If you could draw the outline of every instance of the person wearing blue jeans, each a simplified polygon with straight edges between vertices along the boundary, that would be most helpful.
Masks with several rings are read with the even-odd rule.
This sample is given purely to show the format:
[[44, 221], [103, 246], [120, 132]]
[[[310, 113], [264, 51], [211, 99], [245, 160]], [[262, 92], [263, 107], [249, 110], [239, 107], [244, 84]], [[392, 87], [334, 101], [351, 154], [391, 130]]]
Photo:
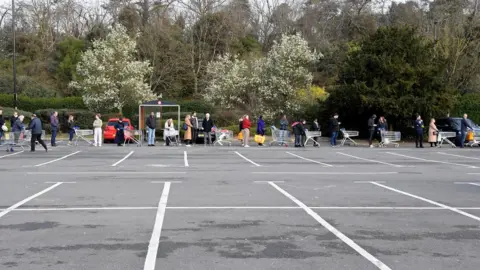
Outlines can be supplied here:
[[148, 146], [155, 146], [155, 137], [156, 121], [154, 112], [151, 112], [150, 116], [147, 118], [146, 123], [148, 135]]
[[332, 147], [336, 146], [336, 139], [338, 135], [339, 129], [338, 114], [334, 114], [334, 116], [330, 119], [329, 124], [329, 130], [331, 135], [330, 140], [330, 144]]
[[461, 121], [461, 140], [460, 142], [461, 148], [464, 148], [464, 145], [466, 140], [468, 128], [473, 129], [470, 124], [469, 124], [467, 120], [468, 116], [469, 115], [465, 114], [464, 113], [463, 118]]
[[58, 112], [55, 111], [51, 116], [50, 118], [51, 132], [52, 132], [51, 137], [51, 146], [53, 147], [57, 146], [56, 143], [56, 138], [58, 130], [59, 125], [58, 116]]

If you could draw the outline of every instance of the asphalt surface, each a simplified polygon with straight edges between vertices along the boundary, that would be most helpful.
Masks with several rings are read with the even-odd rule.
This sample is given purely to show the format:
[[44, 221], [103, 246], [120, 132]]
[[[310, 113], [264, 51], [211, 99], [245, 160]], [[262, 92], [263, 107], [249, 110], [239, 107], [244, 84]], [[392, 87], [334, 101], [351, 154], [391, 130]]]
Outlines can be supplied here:
[[39, 147], [36, 152], [0, 153], [0, 269], [240, 269], [353, 269], [480, 269], [480, 149], [425, 148], [417, 149], [410, 147], [369, 149], [357, 147], [295, 149], [290, 147], [171, 147], [118, 147], [110, 145], [98, 148], [81, 145], [77, 147], [59, 146], [46, 153]]

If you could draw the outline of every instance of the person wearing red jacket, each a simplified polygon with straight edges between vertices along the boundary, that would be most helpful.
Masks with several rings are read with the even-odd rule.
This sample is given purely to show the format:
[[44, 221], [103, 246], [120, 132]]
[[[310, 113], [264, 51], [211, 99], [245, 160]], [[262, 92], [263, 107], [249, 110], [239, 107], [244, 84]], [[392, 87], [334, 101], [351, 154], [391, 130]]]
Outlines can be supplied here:
[[243, 118], [242, 126], [243, 140], [243, 146], [246, 147], [250, 147], [248, 143], [249, 141], [250, 131], [251, 123], [248, 115], [245, 115]]

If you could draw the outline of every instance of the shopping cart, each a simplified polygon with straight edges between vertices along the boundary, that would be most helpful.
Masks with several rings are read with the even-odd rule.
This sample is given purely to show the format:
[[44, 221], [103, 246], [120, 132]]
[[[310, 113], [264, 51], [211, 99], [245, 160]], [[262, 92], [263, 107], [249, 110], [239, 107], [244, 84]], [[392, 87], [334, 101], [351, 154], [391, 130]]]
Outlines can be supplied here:
[[454, 140], [457, 136], [457, 133], [455, 132], [447, 132], [439, 131], [437, 140], [440, 141], [439, 146], [437, 147], [442, 147], [443, 143], [445, 142], [447, 143], [454, 148], [456, 148], [456, 145], [449, 139], [454, 138]]
[[469, 141], [467, 145], [471, 147], [476, 146], [480, 146], [480, 132], [478, 131], [471, 131], [473, 136], [471, 136], [472, 138], [473, 139]]
[[24, 147], [26, 143], [25, 139], [25, 135], [24, 131], [20, 132], [13, 132], [5, 133], [3, 137], [2, 138], [2, 144], [6, 146], [6, 151], [9, 152], [14, 152], [14, 148], [21, 148], [22, 152], [24, 149]]
[[173, 129], [164, 129], [164, 135], [165, 141], [167, 145], [173, 144], [176, 146], [178, 146], [179, 145], [178, 140], [179, 132], [176, 130], [172, 128]]
[[231, 146], [234, 139], [233, 132], [232, 130], [219, 129], [215, 129], [215, 139], [214, 146], [218, 144], [222, 146], [223, 146], [223, 143], [227, 143], [230, 147]]
[[290, 136], [290, 134], [288, 130], [280, 130], [275, 127], [276, 126], [271, 126], [272, 136], [272, 141], [270, 142], [270, 146], [274, 144], [275, 143], [277, 143], [277, 145], [281, 145], [288, 146], [288, 142], [287, 141]]
[[89, 138], [88, 140], [87, 136], [93, 136], [94, 132], [95, 131], [86, 129], [85, 130], [79, 129], [74, 129], [75, 131], [75, 140], [74, 145], [77, 146], [78, 146], [78, 140], [80, 139], [86, 142], [90, 145], [93, 145], [93, 143]]
[[399, 143], [398, 143], [401, 139], [401, 132], [395, 131], [380, 131], [381, 138], [381, 142], [379, 143], [379, 147], [385, 147], [389, 145], [393, 145], [395, 148], [399, 147]]
[[305, 134], [306, 139], [304, 145], [307, 145], [308, 141], [311, 141], [315, 144], [320, 145], [319, 143], [315, 141], [315, 138], [321, 137], [321, 131], [306, 131]]
[[351, 131], [343, 129], [340, 129], [341, 132], [343, 136], [343, 138], [340, 145], [343, 146], [344, 146], [345, 142], [349, 141], [349, 145], [351, 143], [355, 146], [357, 145], [356, 141], [351, 138], [354, 137], [358, 137], [359, 135], [359, 131]]
[[125, 141], [124, 142], [124, 146], [127, 142], [130, 143], [135, 143], [137, 147], [140, 147], [142, 144], [143, 137], [143, 133], [141, 130], [137, 130], [125, 129], [124, 132]]

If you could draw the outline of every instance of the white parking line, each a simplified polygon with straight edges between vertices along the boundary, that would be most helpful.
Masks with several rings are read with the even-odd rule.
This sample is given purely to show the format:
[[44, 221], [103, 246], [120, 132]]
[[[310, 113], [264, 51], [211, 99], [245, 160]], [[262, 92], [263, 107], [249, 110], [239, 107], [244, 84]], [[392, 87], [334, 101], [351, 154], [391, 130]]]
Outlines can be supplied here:
[[72, 153], [57, 159], [53, 160], [43, 163], [35, 165], [35, 167], [38, 167], [46, 165], [52, 163], [59, 161], [74, 155], [79, 153], [82, 151], [77, 151], [73, 153]]
[[[152, 175], [161, 174], [186, 174], [186, 172], [178, 172], [156, 171], [158, 172], [153, 171], [149, 172], [139, 171], [87, 171], [89, 172], [83, 171], [72, 171], [68, 172], [20, 172], [29, 175], [112, 175], [120, 173], [123, 175], [145, 175], [154, 174]], [[14, 172], [8, 172], [11, 173], [16, 173]]]
[[469, 183], [470, 185], [479, 186], [480, 188], [480, 184], [478, 183]]
[[470, 214], [458, 209], [458, 208], [451, 207], [444, 204], [439, 203], [420, 196], [419, 196], [399, 190], [385, 185], [374, 182], [371, 182], [371, 184], [399, 193], [426, 202], [449, 210], [468, 217], [474, 219], [478, 221], [480, 221], [480, 217]]
[[403, 167], [405, 166], [397, 165], [385, 162], [375, 160], [367, 159], [356, 156], [351, 155], [340, 152], [335, 152], [338, 154], [346, 156], [357, 159], [367, 161], [374, 163], [378, 163], [381, 164], [395, 167], [400, 168], [398, 167]]
[[0, 212], [0, 218], [4, 216], [13, 210], [14, 210], [22, 205], [35, 198], [53, 189], [62, 184], [62, 182], [59, 182], [55, 184], [33, 195], [19, 202]]
[[258, 167], [260, 167], [262, 166], [258, 164], [247, 158], [241, 154], [239, 152], [235, 151], [236, 154], [241, 157], [245, 160]]
[[155, 268], [156, 261], [163, 223], [165, 214], [166, 208], [170, 187], [170, 183], [166, 182], [164, 185], [163, 191], [159, 202], [155, 222], [148, 248], [147, 256], [146, 257], [144, 266], [144, 270], [154, 270]]
[[438, 154], [450, 156], [462, 158], [477, 160], [480, 160], [480, 158], [471, 157], [467, 156], [458, 155], [454, 154], [450, 154], [442, 152], [437, 152]]
[[385, 175], [398, 174], [398, 172], [296, 172], [292, 171], [290, 172], [250, 172], [253, 174], [270, 174], [274, 175], [278, 174], [293, 175]]
[[269, 184], [295, 203], [299, 206], [319, 223], [349, 246], [356, 251], [361, 255], [372, 263], [378, 268], [382, 270], [392, 270], [389, 267], [372, 255], [367, 251], [358, 245], [352, 240], [341, 232], [335, 228], [310, 208], [274, 183], [270, 182]]
[[187, 155], [187, 151], [184, 151], [184, 161], [185, 167], [189, 167], [188, 159]]
[[1, 156], [0, 155], [0, 159], [10, 156], [17, 155], [24, 152], [25, 151], [22, 151], [14, 153]]
[[125, 157], [113, 164], [112, 163], [112, 167], [114, 167], [118, 165], [119, 164], [124, 161], [134, 153], [134, 151], [132, 151], [128, 153]]
[[[13, 212], [44, 212], [53, 211], [51, 212], [60, 211], [113, 211], [117, 210], [121, 211], [148, 210], [157, 210], [158, 206], [136, 206], [132, 207], [126, 206], [121, 206], [119, 207], [76, 207], [68, 208], [70, 207], [48, 208], [18, 208], [10, 210]], [[298, 206], [177, 206], [167, 206], [166, 209], [177, 210], [229, 210], [227, 209], [236, 210], [276, 210], [303, 209]], [[423, 211], [428, 210], [449, 210], [441, 207], [392, 207], [370, 206], [324, 206], [312, 207], [311, 205], [310, 209], [335, 210], [358, 210], [362, 211], [369, 210], [421, 210]], [[480, 207], [459, 207], [456, 209], [465, 210], [480, 210]], [[7, 209], [0, 209], [1, 212]]]
[[317, 161], [310, 159], [302, 157], [298, 155], [294, 154], [290, 152], [285, 152], [288, 154], [304, 160], [318, 164], [319, 164], [326, 167], [333, 167], [333, 165], [328, 164]]
[[461, 164], [448, 162], [435, 160], [431, 160], [415, 157], [399, 154], [398, 153], [386, 152], [388, 154], [404, 157], [412, 159], [424, 161], [434, 163], [438, 163], [452, 165], [459, 166], [476, 169], [480, 167], [470, 166], [472, 165]]

